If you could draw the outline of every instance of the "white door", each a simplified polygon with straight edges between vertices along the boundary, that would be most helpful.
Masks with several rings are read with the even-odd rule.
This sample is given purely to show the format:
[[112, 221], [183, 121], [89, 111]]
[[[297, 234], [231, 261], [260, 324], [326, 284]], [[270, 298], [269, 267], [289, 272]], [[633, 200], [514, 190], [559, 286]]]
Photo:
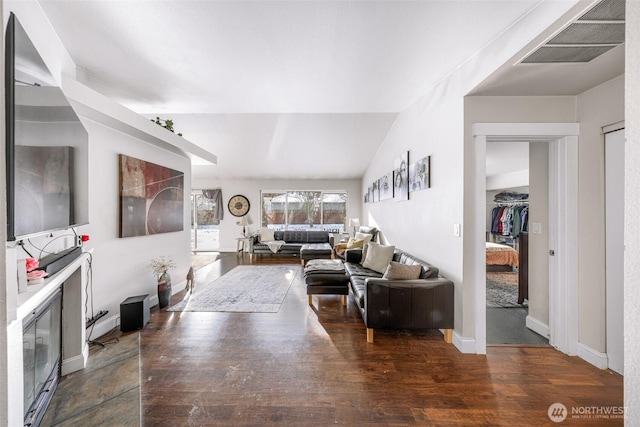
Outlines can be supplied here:
[[551, 345], [568, 355], [578, 355], [578, 307], [576, 303], [579, 297], [577, 285], [578, 265], [577, 249], [578, 233], [577, 225], [578, 221], [578, 139], [576, 135], [549, 142], [549, 305], [549, 341]]
[[605, 150], [606, 230], [606, 240], [605, 244], [606, 256], [606, 350], [609, 368], [614, 371], [623, 374], [623, 309], [624, 265], [624, 182], [625, 162], [624, 153], [625, 131], [623, 129], [605, 134]]

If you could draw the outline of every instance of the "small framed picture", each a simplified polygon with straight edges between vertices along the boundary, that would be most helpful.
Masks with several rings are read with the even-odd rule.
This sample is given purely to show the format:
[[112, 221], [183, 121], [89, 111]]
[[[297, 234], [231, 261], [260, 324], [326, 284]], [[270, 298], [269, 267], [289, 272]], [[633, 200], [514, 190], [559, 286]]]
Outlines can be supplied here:
[[409, 168], [409, 188], [410, 192], [421, 191], [430, 188], [430, 156], [427, 156], [411, 164]]
[[409, 200], [409, 169], [408, 171], [409, 163], [409, 152], [407, 151], [394, 160], [394, 199], [397, 201]]
[[379, 187], [380, 197], [379, 197], [381, 201], [386, 200], [393, 198], [393, 171], [389, 172], [379, 179], [380, 184]]

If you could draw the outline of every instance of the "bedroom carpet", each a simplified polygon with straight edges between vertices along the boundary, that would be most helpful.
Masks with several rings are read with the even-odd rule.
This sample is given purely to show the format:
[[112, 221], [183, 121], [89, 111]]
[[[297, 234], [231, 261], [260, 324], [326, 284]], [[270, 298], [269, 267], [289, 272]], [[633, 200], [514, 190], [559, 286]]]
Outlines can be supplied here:
[[522, 307], [527, 305], [527, 301], [522, 305], [517, 303], [518, 293], [518, 272], [487, 272], [486, 290], [487, 298], [487, 307], [498, 308], [507, 308]]
[[193, 294], [188, 294], [184, 300], [168, 309], [168, 311], [216, 312], [237, 312], [274, 313], [278, 312], [293, 280], [300, 268], [298, 265], [255, 266], [251, 265], [240, 265], [204, 287], [200, 288]]

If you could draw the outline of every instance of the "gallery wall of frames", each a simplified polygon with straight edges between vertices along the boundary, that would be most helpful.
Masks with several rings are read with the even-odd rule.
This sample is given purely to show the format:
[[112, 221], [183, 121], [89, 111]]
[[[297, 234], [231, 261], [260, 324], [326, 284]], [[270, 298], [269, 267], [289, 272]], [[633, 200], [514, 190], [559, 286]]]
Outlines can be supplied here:
[[430, 156], [424, 157], [412, 163], [409, 163], [409, 152], [407, 151], [393, 161], [393, 169], [381, 177], [375, 180], [368, 186], [368, 190], [364, 196], [364, 203], [375, 203], [381, 201], [392, 199], [396, 201], [402, 201], [409, 200], [410, 193], [428, 189], [430, 186]]

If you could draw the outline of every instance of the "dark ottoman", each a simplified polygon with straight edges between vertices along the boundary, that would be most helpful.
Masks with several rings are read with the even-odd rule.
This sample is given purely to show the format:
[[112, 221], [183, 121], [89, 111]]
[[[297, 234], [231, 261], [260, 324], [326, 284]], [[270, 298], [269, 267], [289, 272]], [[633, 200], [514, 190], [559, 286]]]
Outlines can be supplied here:
[[312, 305], [312, 294], [323, 294], [344, 295], [343, 300], [343, 305], [346, 305], [349, 291], [348, 285], [349, 279], [343, 264], [341, 260], [327, 259], [312, 259], [306, 265], [304, 269], [304, 278], [307, 286], [308, 304]]
[[305, 244], [301, 247], [300, 254], [301, 264], [305, 267], [306, 262], [310, 260], [317, 259], [332, 259], [332, 248], [330, 244], [325, 242], [326, 243], [309, 243]]

